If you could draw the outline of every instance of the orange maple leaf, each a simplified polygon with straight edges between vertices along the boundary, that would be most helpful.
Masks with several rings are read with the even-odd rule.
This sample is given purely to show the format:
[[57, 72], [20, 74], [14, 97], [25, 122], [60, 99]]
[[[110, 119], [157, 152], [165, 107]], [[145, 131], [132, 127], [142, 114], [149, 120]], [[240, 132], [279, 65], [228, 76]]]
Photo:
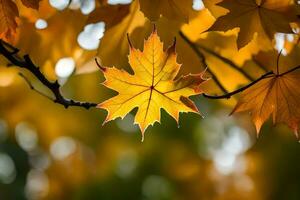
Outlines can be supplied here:
[[16, 19], [19, 15], [18, 9], [15, 3], [11, 0], [0, 0], [0, 38], [6, 40], [12, 40], [14, 35], [16, 31], [17, 25]]
[[299, 88], [300, 80], [300, 75], [299, 71], [292, 71], [292, 72], [280, 74], [273, 74], [262, 80], [256, 84], [246, 90], [242, 93], [240, 98], [237, 104], [233, 110], [232, 114], [237, 112], [246, 111], [250, 111], [253, 121], [256, 127], [257, 133], [259, 133], [262, 125], [272, 114], [273, 122], [274, 124], [281, 123], [286, 123], [294, 132], [298, 138], [298, 133], [300, 118], [300, 92]]

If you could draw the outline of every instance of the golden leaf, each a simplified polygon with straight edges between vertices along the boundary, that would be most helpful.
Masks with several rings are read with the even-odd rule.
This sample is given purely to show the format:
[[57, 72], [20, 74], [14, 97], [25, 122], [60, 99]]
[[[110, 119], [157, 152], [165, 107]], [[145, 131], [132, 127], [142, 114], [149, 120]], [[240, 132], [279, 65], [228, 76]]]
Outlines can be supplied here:
[[110, 5], [106, 4], [108, 5], [101, 6], [97, 8], [90, 14], [88, 18], [87, 23], [96, 23], [101, 21], [105, 22], [105, 28], [108, 29], [113, 26], [117, 24], [122, 21], [124, 17], [125, 17], [129, 14], [130, 10], [130, 6], [128, 5]]
[[139, 0], [140, 4], [141, 10], [144, 13], [146, 17], [152, 21], [157, 21], [160, 17], [161, 15], [171, 20], [176, 20], [186, 22], [188, 22], [189, 18], [189, 13], [192, 9], [192, 0], [185, 0], [184, 2], [181, 0], [151, 0], [153, 1], [145, 0]]
[[295, 8], [290, 4], [291, 0], [245, 0], [241, 1], [237, 0], [225, 0], [217, 5], [219, 5], [225, 8], [229, 9], [229, 13], [223, 16], [219, 17], [212, 27], [208, 31], [227, 31], [238, 27], [240, 29], [237, 41], [238, 49], [242, 48], [252, 40], [255, 33], [257, 33], [259, 37], [266, 37], [272, 39], [276, 32], [289, 33], [293, 33], [289, 23], [296, 20], [296, 15]]
[[111, 65], [118, 66], [122, 65], [126, 63], [126, 54], [128, 51], [128, 47], [126, 39], [126, 35], [127, 33], [137, 41], [137, 37], [142, 39], [142, 37], [138, 35], [134, 34], [136, 29], [143, 26], [146, 21], [144, 16], [142, 12], [140, 12], [138, 2], [133, 2], [130, 7], [130, 11], [128, 15], [119, 23], [105, 30], [104, 36], [101, 40], [98, 50], [98, 55], [101, 59], [101, 63], [104, 65]]
[[14, 35], [16, 31], [17, 25], [16, 19], [19, 15], [18, 9], [15, 3], [11, 0], [0, 0], [0, 38], [6, 40], [12, 40]]
[[119, 117], [123, 118], [132, 110], [138, 106], [138, 110], [135, 119], [135, 124], [138, 124], [143, 134], [148, 126], [160, 121], [160, 109], [163, 108], [178, 122], [180, 112], [191, 112], [198, 113], [198, 109], [188, 97], [202, 93], [199, 86], [205, 81], [202, 77], [203, 73], [192, 75], [183, 76], [176, 80], [174, 80], [178, 73], [180, 66], [176, 61], [177, 55], [175, 51], [175, 43], [164, 52], [163, 45], [158, 36], [155, 29], [150, 36], [145, 42], [143, 51], [134, 48], [130, 45], [129, 63], [135, 73], [132, 75], [125, 71], [114, 68], [101, 67], [106, 79], [104, 83], [105, 86], [118, 92], [118, 95], [98, 105], [98, 107], [108, 111], [108, 115], [105, 122], [115, 119]]
[[243, 92], [241, 96], [239, 101], [235, 107], [232, 112], [233, 113], [244, 111], [250, 111], [253, 121], [256, 127], [257, 133], [259, 133], [261, 127], [264, 122], [272, 115], [274, 124], [281, 123], [286, 123], [290, 128], [294, 130], [297, 137], [298, 133], [298, 125], [300, 121], [300, 90], [298, 89], [300, 82], [300, 75], [299, 71], [293, 71], [289, 73], [284, 73], [280, 75], [274, 74], [262, 80], [248, 89]]

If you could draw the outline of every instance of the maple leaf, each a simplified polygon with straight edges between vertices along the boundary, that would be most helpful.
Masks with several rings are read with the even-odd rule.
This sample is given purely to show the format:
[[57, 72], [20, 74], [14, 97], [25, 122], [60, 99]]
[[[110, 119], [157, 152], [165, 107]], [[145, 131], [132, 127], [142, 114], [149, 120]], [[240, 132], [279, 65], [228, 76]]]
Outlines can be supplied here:
[[287, 72], [279, 75], [273, 74], [262, 80], [248, 89], [244, 91], [241, 95], [240, 99], [235, 107], [232, 112], [232, 114], [237, 112], [246, 111], [250, 111], [254, 123], [256, 127], [257, 133], [259, 133], [262, 125], [272, 114], [273, 122], [274, 124], [281, 123], [285, 123], [293, 130], [298, 138], [298, 125], [300, 121], [300, 94], [299, 85], [300, 75], [299, 71], [293, 71], [288, 73]]
[[171, 20], [176, 20], [186, 22], [188, 22], [189, 18], [189, 13], [191, 9], [192, 11], [192, 0], [186, 0], [183, 4], [182, 0], [151, 0], [153, 1], [145, 0], [139, 0], [140, 4], [141, 10], [145, 15], [146, 17], [152, 21], [157, 21], [160, 17], [161, 15]]
[[41, 0], [21, 0], [23, 5], [27, 7], [32, 8], [38, 10], [39, 8], [39, 4]]
[[[140, 38], [139, 34], [135, 34], [138, 27], [142, 27], [145, 25], [146, 19], [141, 11], [140, 11], [138, 2], [134, 1], [130, 6], [130, 10], [128, 14], [117, 24], [108, 28], [106, 26], [104, 35], [100, 43], [98, 50], [98, 55], [101, 59], [101, 62], [105, 65], [113, 65], [118, 66], [123, 64], [127, 62], [125, 58], [128, 51], [128, 47], [126, 39], [126, 33], [130, 34], [130, 36], [136, 40]], [[96, 18], [100, 21], [104, 21], [106, 17], [102, 16], [102, 18]]]
[[177, 55], [175, 51], [175, 43], [163, 52], [163, 45], [158, 36], [155, 28], [149, 38], [145, 41], [143, 51], [134, 48], [130, 45], [129, 63], [135, 73], [132, 75], [125, 71], [114, 68], [105, 67], [101, 67], [106, 80], [103, 84], [107, 87], [118, 92], [118, 95], [98, 105], [98, 107], [107, 110], [108, 114], [105, 122], [115, 119], [119, 117], [123, 118], [132, 110], [136, 107], [139, 107], [135, 119], [135, 124], [138, 124], [142, 132], [142, 136], [148, 126], [160, 121], [160, 109], [163, 108], [178, 122], [180, 112], [189, 112], [200, 113], [195, 105], [188, 97], [202, 93], [200, 86], [205, 80], [202, 73], [184, 76], [176, 80], [174, 80], [177, 75], [181, 65], [176, 62]]
[[0, 38], [4, 39], [5, 40], [12, 40], [13, 37], [16, 31], [17, 25], [16, 19], [19, 15], [18, 9], [15, 3], [11, 0], [0, 0]]
[[261, 37], [267, 37], [271, 40], [276, 32], [287, 33], [293, 33], [289, 23], [296, 20], [296, 15], [294, 7], [290, 4], [291, 0], [225, 0], [216, 5], [219, 5], [231, 11], [227, 14], [218, 18], [209, 31], [227, 31], [234, 28], [238, 28], [240, 29], [237, 41], [238, 49], [242, 48], [252, 40], [255, 33], [256, 33]]
[[100, 21], [106, 22], [105, 23], [105, 28], [108, 29], [113, 26], [117, 24], [122, 21], [124, 17], [125, 17], [129, 14], [130, 10], [130, 5], [112, 5], [106, 4], [108, 5], [104, 5], [97, 8], [89, 15], [87, 22], [88, 24], [92, 23], [96, 23]]

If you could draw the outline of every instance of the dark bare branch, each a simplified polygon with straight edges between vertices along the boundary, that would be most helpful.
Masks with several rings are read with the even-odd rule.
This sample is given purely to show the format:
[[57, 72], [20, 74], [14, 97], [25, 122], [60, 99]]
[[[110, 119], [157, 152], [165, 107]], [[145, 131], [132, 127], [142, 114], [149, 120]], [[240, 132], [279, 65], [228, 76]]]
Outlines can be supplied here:
[[[84, 102], [76, 101], [71, 99], [67, 99], [63, 97], [60, 90], [60, 86], [58, 82], [57, 81], [53, 82], [50, 82], [43, 74], [40, 70], [39, 67], [34, 64], [29, 55], [24, 55], [23, 58], [22, 58], [17, 55], [18, 49], [7, 43], [1, 40], [0, 41], [0, 54], [1, 54], [9, 61], [14, 65], [28, 70], [29, 71], [45, 86], [52, 92], [55, 98], [50, 100], [52, 100], [56, 103], [63, 105], [66, 108], [73, 106], [82, 107], [88, 109], [92, 107], [96, 107], [97, 105], [96, 103]], [[29, 85], [31, 89], [33, 89], [36, 91], [32, 85], [26, 77], [21, 75]]]
[[246, 78], [251, 81], [253, 81], [255, 80], [240, 67], [235, 64], [235, 63], [228, 59], [224, 57], [219, 54], [218, 54], [212, 50], [204, 46], [197, 44], [197, 47], [214, 56], [221, 60], [232, 68], [237, 71], [241, 74]]
[[[265, 74], [264, 74], [259, 78], [255, 80], [244, 71], [243, 69], [236, 65], [230, 60], [205, 47], [198, 44], [195, 44], [191, 41], [180, 31], [179, 33], [180, 35], [195, 52], [201, 60], [201, 61], [207, 69], [209, 73], [211, 73], [213, 79], [222, 90], [225, 94], [221, 95], [217, 95], [213, 96], [214, 95], [203, 94], [204, 97], [211, 99], [228, 99], [232, 97], [234, 95], [244, 91], [262, 80], [276, 74], [272, 71], [267, 72], [267, 70], [265, 67], [255, 60], [254, 61], [260, 68], [266, 72]], [[198, 48], [199, 48], [214, 56], [218, 58], [239, 72], [252, 82], [234, 91], [230, 92], [227, 91], [222, 85], [215, 75], [209, 69], [205, 60], [205, 57]], [[277, 60], [277, 72], [276, 76], [282, 76], [286, 74], [290, 73], [298, 69], [300, 69], [300, 65], [288, 71], [281, 74], [278, 74], [278, 66], [279, 58], [281, 53], [279, 53]]]
[[255, 80], [247, 85], [236, 90], [232, 92], [224, 94], [224, 95], [217, 96], [213, 96], [205, 94], [202, 95], [205, 97], [211, 99], [229, 99], [234, 95], [239, 93], [249, 88], [257, 83], [262, 80], [269, 77], [270, 75], [274, 75], [275, 74], [271, 71], [263, 75], [259, 78]]
[[[241, 92], [242, 92], [247, 89], [264, 79], [269, 77], [273, 75], [275, 75], [273, 71], [271, 71], [263, 75], [259, 78], [250, 83], [249, 84], [234, 91], [223, 95], [217, 96], [213, 96], [205, 94], [203, 94], [204, 97], [212, 99], [228, 99], [232, 97], [232, 96]], [[290, 73], [296, 70], [300, 69], [300, 66], [297, 66], [281, 74], [276, 74], [277, 78], [278, 76], [282, 76]]]
[[222, 91], [222, 92], [227, 93], [228, 93], [228, 92], [224, 86], [222, 85], [220, 81], [215, 74], [211, 71], [206, 62], [205, 56], [203, 55], [201, 51], [199, 51], [199, 50], [192, 41], [191, 41], [183, 34], [184, 33], [180, 31], [179, 34], [183, 39], [193, 50], [197, 55], [200, 60], [200, 62], [204, 65], [207, 70], [211, 75], [213, 80], [215, 81], [218, 86]]
[[20, 77], [22, 77], [27, 84], [28, 84], [29, 88], [41, 95], [49, 99], [50, 100], [54, 101], [55, 100], [46, 94], [42, 92], [35, 88], [28, 78], [22, 73], [20, 72], [18, 73]]

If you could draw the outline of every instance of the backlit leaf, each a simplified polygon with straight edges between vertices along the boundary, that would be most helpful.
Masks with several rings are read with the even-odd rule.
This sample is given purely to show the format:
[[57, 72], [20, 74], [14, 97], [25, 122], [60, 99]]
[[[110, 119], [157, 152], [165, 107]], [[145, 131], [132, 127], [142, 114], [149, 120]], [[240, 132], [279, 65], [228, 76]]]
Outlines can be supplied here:
[[189, 13], [191, 9], [192, 11], [192, 0], [184, 0], [186, 1], [178, 0], [150, 0], [152, 1], [146, 0], [139, 0], [140, 4], [141, 10], [145, 15], [148, 18], [152, 21], [157, 21], [160, 17], [161, 15], [171, 20], [177, 20], [185, 22], [188, 22], [189, 18]]
[[107, 81], [103, 82], [105, 86], [118, 92], [118, 95], [98, 105], [98, 107], [108, 110], [108, 115], [105, 122], [115, 119], [119, 117], [123, 118], [132, 110], [138, 106], [138, 110], [135, 119], [135, 124], [138, 124], [143, 134], [149, 125], [152, 125], [156, 122], [160, 122], [160, 109], [163, 108], [178, 122], [180, 112], [191, 112], [198, 113], [198, 109], [188, 97], [202, 93], [200, 86], [205, 80], [202, 78], [203, 73], [192, 75], [183, 76], [175, 80], [181, 65], [176, 62], [177, 55], [175, 52], [175, 43], [165, 51], [163, 51], [163, 45], [158, 36], [155, 29], [150, 37], [145, 42], [143, 51], [130, 47], [129, 62], [134, 72], [133, 76], [126, 71], [113, 68], [101, 68]]
[[242, 48], [252, 40], [255, 33], [257, 33], [259, 37], [266, 37], [272, 39], [276, 32], [289, 33], [293, 33], [293, 32], [290, 26], [290, 22], [296, 21], [296, 15], [295, 8], [291, 5], [290, 0], [225, 0], [217, 4], [223, 7], [228, 9], [230, 11], [226, 15], [219, 17], [212, 27], [208, 30], [213, 31], [227, 31], [234, 28], [238, 28], [240, 29], [237, 41], [238, 48]]
[[258, 134], [263, 123], [272, 115], [273, 121], [274, 124], [281, 123], [286, 123], [295, 133], [298, 137], [298, 125], [300, 121], [300, 92], [299, 88], [300, 80], [300, 75], [299, 71], [295, 71], [286, 74], [278, 75], [274, 74], [256, 84], [243, 92], [241, 96], [239, 101], [235, 107], [232, 112], [233, 113], [244, 111], [249, 111], [251, 114], [254, 123]]

